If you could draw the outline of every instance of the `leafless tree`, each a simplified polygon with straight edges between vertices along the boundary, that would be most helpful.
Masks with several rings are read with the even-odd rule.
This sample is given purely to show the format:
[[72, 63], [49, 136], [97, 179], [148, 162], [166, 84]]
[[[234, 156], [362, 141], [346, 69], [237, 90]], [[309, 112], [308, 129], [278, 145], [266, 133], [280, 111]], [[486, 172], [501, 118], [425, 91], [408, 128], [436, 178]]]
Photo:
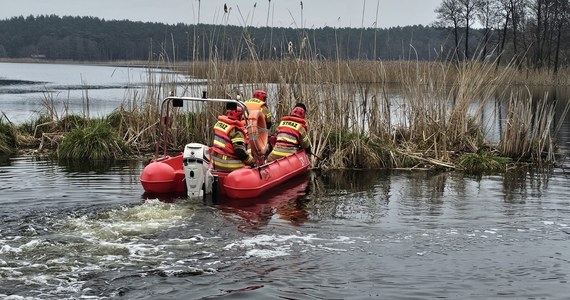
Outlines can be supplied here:
[[459, 31], [464, 22], [461, 16], [461, 9], [460, 0], [443, 0], [441, 4], [434, 11], [437, 15], [437, 19], [434, 25], [440, 27], [452, 27], [454, 35], [454, 45], [453, 56], [457, 59], [459, 59]]
[[478, 0], [475, 14], [477, 19], [484, 29], [484, 34], [482, 43], [481, 48], [481, 56], [480, 54], [482, 60], [486, 59], [488, 55], [488, 49], [490, 42], [492, 32], [496, 29], [499, 29], [502, 19], [501, 8], [500, 1], [492, 0]]
[[521, 56], [519, 53], [519, 36], [520, 32], [524, 30], [524, 20], [526, 16], [525, 12], [526, 4], [526, 0], [508, 0], [509, 4], [508, 5], [509, 12], [512, 20], [512, 33], [513, 55], [514, 61], [520, 67], [519, 61], [520, 63]]
[[558, 74], [560, 60], [559, 62], [562, 37], [562, 33], [564, 32], [568, 33], [570, 25], [569, 18], [570, 20], [570, 2], [567, 0], [555, 0], [556, 4], [555, 9], [556, 13], [554, 17], [554, 23], [556, 28], [557, 34], [553, 73]]
[[465, 59], [470, 59], [469, 50], [469, 32], [472, 25], [473, 24], [476, 11], [476, 6], [477, 8], [479, 0], [459, 0], [460, 8], [460, 16], [462, 17], [465, 28], [465, 46], [464, 53]]

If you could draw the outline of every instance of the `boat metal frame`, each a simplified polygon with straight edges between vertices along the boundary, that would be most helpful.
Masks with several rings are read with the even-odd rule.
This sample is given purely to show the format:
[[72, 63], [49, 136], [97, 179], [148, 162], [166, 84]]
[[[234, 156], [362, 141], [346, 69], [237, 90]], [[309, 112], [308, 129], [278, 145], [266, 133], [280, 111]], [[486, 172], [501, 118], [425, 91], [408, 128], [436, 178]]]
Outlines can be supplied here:
[[202, 97], [180, 97], [171, 95], [162, 100], [160, 112], [159, 131], [161, 138], [157, 141], [155, 151], [155, 160], [159, 160], [159, 148], [162, 143], [164, 152], [162, 156], [167, 158], [168, 154], [168, 132], [170, 117], [170, 107], [183, 107], [184, 101], [205, 102], [204, 103], [210, 102], [215, 103], [235, 103], [243, 109], [244, 116], [249, 117], [249, 112], [244, 102], [239, 99], [207, 98], [207, 92], [203, 91]]

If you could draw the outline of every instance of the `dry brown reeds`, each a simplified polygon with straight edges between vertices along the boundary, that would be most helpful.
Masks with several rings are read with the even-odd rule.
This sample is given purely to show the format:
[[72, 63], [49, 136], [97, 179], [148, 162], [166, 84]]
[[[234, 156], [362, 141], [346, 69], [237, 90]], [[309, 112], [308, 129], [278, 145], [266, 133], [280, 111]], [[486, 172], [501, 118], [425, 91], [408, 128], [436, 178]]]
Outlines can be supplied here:
[[[186, 66], [186, 72], [193, 70], [193, 77], [206, 79], [204, 85], [187, 85], [183, 91], [189, 95], [199, 95], [204, 88], [213, 97], [249, 97], [254, 89], [261, 88], [269, 92], [269, 104], [277, 117], [287, 115], [296, 102], [304, 102], [308, 108], [307, 116], [314, 153], [313, 165], [325, 168], [367, 167], [372, 168], [390, 168], [418, 167], [455, 168], [456, 161], [463, 153], [475, 153], [494, 146], [486, 139], [486, 122], [490, 102], [501, 102], [508, 85], [517, 78], [518, 70], [513, 67], [496, 68], [495, 63], [474, 61], [459, 63], [425, 62], [333, 61], [292, 58], [275, 61], [244, 60], [222, 61], [215, 58], [205, 62], [192, 62], [192, 67]], [[187, 141], [210, 142], [212, 121], [222, 112], [220, 108], [203, 108], [195, 107], [189, 110], [199, 114], [185, 116], [179, 111], [173, 115], [171, 125], [183, 120], [182, 125], [172, 125], [170, 132], [172, 145], [180, 147]], [[144, 124], [125, 126], [128, 140], [149, 141], [145, 145], [154, 143], [152, 128], [158, 120], [157, 109], [159, 94], [166, 96], [164, 92], [152, 92], [154, 101], [144, 100]], [[503, 155], [527, 157], [524, 147], [506, 142], [512, 139], [512, 129], [506, 128], [501, 144]], [[552, 124], [544, 119], [544, 125], [535, 129], [538, 136], [551, 131]], [[551, 119], [552, 108], [532, 112]], [[553, 144], [544, 139], [538, 144], [553, 150]], [[513, 112], [507, 116], [507, 122], [528, 122], [528, 120], [515, 121]], [[531, 136], [526, 136], [522, 143], [534, 143]], [[166, 67], [184, 70], [184, 66], [171, 66]], [[518, 110], [516, 103], [510, 101], [512, 109]], [[132, 119], [140, 121], [141, 117], [135, 114]], [[551, 160], [551, 155], [547, 154], [546, 160]]]
[[[548, 94], [540, 98], [533, 98], [529, 91], [526, 97], [522, 94], [511, 93], [509, 100], [507, 120], [503, 136], [501, 140], [500, 148], [503, 155], [523, 160], [528, 160], [537, 162], [540, 164], [556, 161], [556, 137], [557, 133], [560, 128], [560, 124], [556, 124], [554, 119], [556, 106], [556, 102], [550, 103], [544, 99], [548, 99]], [[570, 102], [567, 102], [562, 114], [563, 121], [570, 108]]]
[[[555, 150], [553, 108], [545, 96], [532, 100], [519, 96], [507, 95], [507, 87], [521, 78], [521, 70], [512, 66], [497, 68], [493, 62], [476, 61], [456, 62], [365, 61], [319, 60], [316, 55], [292, 56], [279, 60], [259, 60], [250, 45], [250, 58], [223, 61], [215, 56], [206, 61], [177, 62], [163, 55], [159, 61], [148, 61], [148, 89], [143, 93], [127, 94], [123, 104], [108, 118], [119, 135], [138, 152], [152, 150], [161, 137], [160, 125], [168, 125], [168, 148], [179, 152], [188, 141], [209, 144], [212, 139], [212, 127], [218, 115], [223, 113], [223, 107], [198, 104], [172, 109], [168, 121], [159, 115], [161, 101], [172, 91], [183, 91], [177, 96], [199, 96], [205, 89], [211, 98], [250, 98], [254, 89], [263, 88], [270, 94], [268, 104], [277, 118], [288, 114], [296, 102], [304, 102], [308, 109], [307, 120], [314, 154], [313, 166], [324, 168], [433, 168], [454, 169], [463, 153], [476, 153], [495, 148], [502, 154], [518, 159], [551, 161]], [[490, 115], [496, 115], [495, 109], [508, 106], [504, 129], [499, 144], [492, 144], [487, 137], [487, 123]], [[191, 78], [180, 80], [174, 72], [154, 72], [158, 69], [190, 74]]]

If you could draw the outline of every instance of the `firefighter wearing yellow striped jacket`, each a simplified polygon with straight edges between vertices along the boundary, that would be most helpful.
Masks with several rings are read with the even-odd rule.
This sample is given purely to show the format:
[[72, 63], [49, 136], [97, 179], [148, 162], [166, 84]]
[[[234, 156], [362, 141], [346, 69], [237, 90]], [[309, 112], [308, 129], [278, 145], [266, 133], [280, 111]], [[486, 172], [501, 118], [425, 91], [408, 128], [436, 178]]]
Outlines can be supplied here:
[[214, 126], [214, 131], [215, 135], [212, 148], [212, 156], [214, 171], [230, 172], [248, 165], [253, 165], [255, 161], [253, 157], [246, 151], [247, 141], [247, 135], [242, 121], [243, 117], [243, 110], [235, 103], [227, 103], [227, 116], [219, 116], [218, 120]]
[[306, 106], [302, 103], [297, 103], [293, 109], [289, 116], [282, 117], [277, 130], [276, 142], [272, 150], [267, 159], [268, 162], [276, 160], [280, 158], [289, 156], [291, 155], [300, 149], [305, 149], [307, 154], [311, 154], [311, 148], [309, 139], [307, 133], [307, 127], [305, 119]]
[[253, 98], [246, 100], [244, 103], [250, 112], [254, 110], [259, 110], [265, 115], [266, 123], [266, 127], [269, 131], [272, 125], [272, 115], [268, 108], [266, 103], [267, 99], [267, 93], [262, 90], [255, 90], [253, 94]]

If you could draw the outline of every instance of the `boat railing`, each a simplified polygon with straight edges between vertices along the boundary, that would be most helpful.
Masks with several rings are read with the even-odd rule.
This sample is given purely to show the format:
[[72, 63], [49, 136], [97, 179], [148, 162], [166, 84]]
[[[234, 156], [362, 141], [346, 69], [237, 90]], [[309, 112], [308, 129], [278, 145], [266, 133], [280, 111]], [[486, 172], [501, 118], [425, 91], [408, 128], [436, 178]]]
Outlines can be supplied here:
[[[164, 151], [163, 156], [167, 156], [168, 135], [170, 108], [173, 107], [183, 107], [183, 103], [186, 101], [191, 102], [218, 103], [235, 103], [242, 108], [245, 116], [249, 116], [249, 112], [245, 104], [239, 99], [207, 98], [207, 92], [203, 91], [202, 97], [184, 97], [174, 96], [171, 92], [171, 95], [165, 98], [162, 102], [160, 112], [159, 132], [162, 136], [163, 149]], [[159, 139], [156, 144], [155, 157], [157, 160], [159, 157], [159, 149], [161, 142]]]

